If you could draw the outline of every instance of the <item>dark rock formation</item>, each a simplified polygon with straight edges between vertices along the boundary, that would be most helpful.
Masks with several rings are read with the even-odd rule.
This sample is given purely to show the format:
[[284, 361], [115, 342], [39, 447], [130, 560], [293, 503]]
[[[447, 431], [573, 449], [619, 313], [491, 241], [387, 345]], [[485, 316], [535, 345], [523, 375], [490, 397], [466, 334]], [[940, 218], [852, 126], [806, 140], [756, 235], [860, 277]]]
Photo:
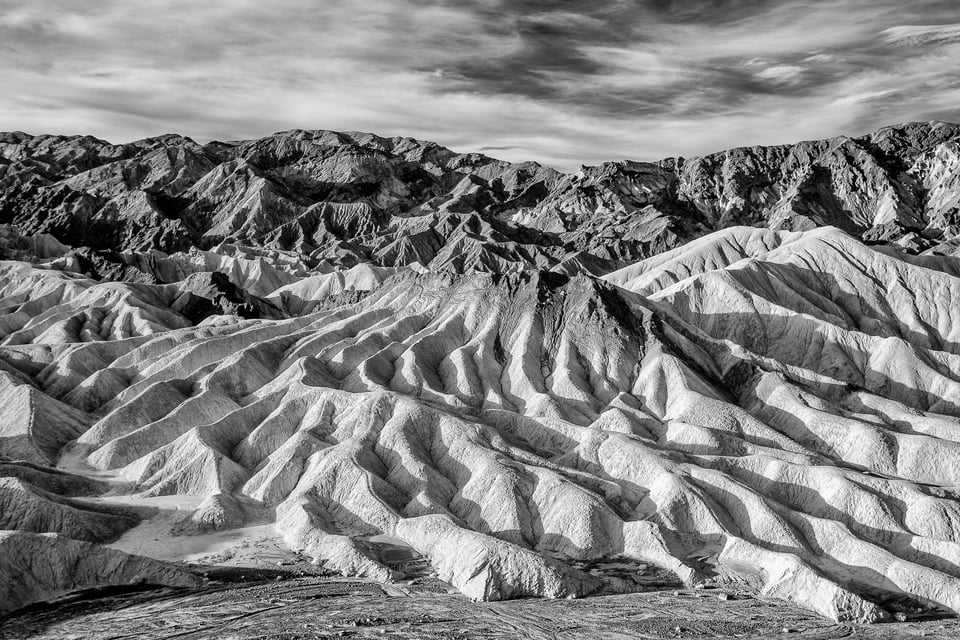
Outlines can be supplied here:
[[837, 226], [869, 242], [896, 241], [915, 251], [955, 237], [960, 213], [955, 187], [960, 180], [960, 126], [935, 122], [888, 127], [863, 138], [838, 138], [780, 146], [740, 148], [697, 158], [672, 158], [653, 163], [626, 161], [585, 168], [568, 176], [533, 163], [511, 164], [476, 154], [459, 154], [432, 143], [367, 134], [293, 130], [253, 141], [201, 144], [175, 134], [116, 146], [91, 137], [31, 136], [22, 133], [0, 134], [0, 222], [15, 223], [24, 234], [49, 233], [65, 244], [105, 251], [183, 251], [192, 247], [209, 248], [222, 241], [294, 251], [314, 262], [323, 260], [344, 268], [363, 261], [385, 266], [419, 264], [465, 271], [500, 271], [513, 265], [555, 266], [578, 255], [587, 255], [592, 268], [605, 270], [667, 250], [713, 230], [741, 224], [797, 231], [825, 225]]

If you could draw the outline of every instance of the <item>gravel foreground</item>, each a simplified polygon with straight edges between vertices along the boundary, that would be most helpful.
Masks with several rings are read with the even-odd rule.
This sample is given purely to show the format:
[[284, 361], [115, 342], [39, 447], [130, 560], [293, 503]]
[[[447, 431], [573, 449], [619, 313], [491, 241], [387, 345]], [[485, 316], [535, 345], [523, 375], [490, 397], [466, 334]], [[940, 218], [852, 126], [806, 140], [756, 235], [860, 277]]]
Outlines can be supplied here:
[[90, 592], [65, 601], [31, 607], [0, 621], [0, 639], [59, 639], [118, 640], [137, 638], [305, 639], [324, 638], [521, 638], [536, 639], [719, 638], [862, 639], [960, 638], [960, 619], [920, 615], [902, 622], [873, 625], [837, 624], [785, 603], [719, 589], [660, 590], [628, 595], [599, 596], [574, 600], [529, 599], [495, 603], [475, 603], [436, 580], [423, 579], [393, 584], [314, 576], [291, 576], [287, 571], [237, 570], [210, 573], [208, 585], [199, 589], [122, 590]]

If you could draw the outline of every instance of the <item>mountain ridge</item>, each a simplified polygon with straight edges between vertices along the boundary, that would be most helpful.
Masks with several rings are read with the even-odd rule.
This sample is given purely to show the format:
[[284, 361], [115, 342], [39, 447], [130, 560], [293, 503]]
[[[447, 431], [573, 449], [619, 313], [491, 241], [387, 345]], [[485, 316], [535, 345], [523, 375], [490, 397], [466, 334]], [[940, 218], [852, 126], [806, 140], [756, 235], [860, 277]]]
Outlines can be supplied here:
[[0, 185], [0, 223], [14, 223], [27, 233], [49, 232], [66, 244], [113, 251], [206, 249], [223, 240], [293, 251], [339, 267], [367, 261], [388, 268], [443, 259], [443, 250], [470, 250], [465, 269], [496, 270], [529, 263], [553, 266], [580, 254], [608, 269], [673, 248], [708, 232], [736, 224], [803, 230], [828, 223], [872, 242], [895, 241], [915, 253], [950, 241], [957, 233], [955, 184], [958, 179], [958, 125], [932, 122], [897, 125], [857, 138], [844, 137], [769, 147], [743, 147], [695, 158], [669, 158], [653, 163], [626, 161], [583, 168], [569, 175], [532, 163], [509, 164], [477, 153], [459, 154], [429, 142], [354, 133], [291, 130], [256, 140], [200, 145], [183, 136], [167, 135], [115, 146], [93, 138], [2, 134], [0, 153], [5, 162]]
[[[123, 152], [84, 139], [0, 142], [0, 213], [16, 224], [0, 224], [0, 484], [11, 510], [4, 539], [21, 556], [102, 551], [111, 566], [34, 580], [8, 562], [1, 576], [29, 583], [23, 594], [63, 593], [76, 584], [131, 584], [136, 566], [159, 584], [192, 584], [189, 574], [157, 562], [187, 558], [169, 547], [222, 544], [221, 534], [268, 529], [273, 543], [325, 570], [388, 582], [411, 575], [397, 554], [475, 600], [627, 593], [658, 585], [705, 585], [792, 601], [837, 621], [874, 622], [909, 614], [960, 611], [960, 431], [960, 323], [950, 311], [960, 296], [960, 264], [952, 222], [957, 125], [919, 124], [882, 130], [865, 141], [839, 139], [650, 164], [620, 162], [565, 175], [412, 142], [379, 138], [303, 131], [215, 148], [218, 163], [181, 138], [152, 139]], [[110, 221], [121, 221], [119, 234], [96, 236]]]

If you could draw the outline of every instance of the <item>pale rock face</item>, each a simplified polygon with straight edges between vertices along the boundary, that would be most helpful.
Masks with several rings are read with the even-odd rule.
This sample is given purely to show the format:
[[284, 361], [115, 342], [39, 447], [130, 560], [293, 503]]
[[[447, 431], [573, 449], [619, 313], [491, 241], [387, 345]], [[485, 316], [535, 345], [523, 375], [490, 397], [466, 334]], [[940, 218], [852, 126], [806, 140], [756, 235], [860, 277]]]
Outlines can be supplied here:
[[176, 535], [199, 535], [241, 527], [252, 518], [242, 502], [235, 496], [228, 494], [216, 494], [207, 498], [188, 516], [180, 520], [171, 531]]
[[[401, 546], [470, 598], [577, 597], [632, 587], [589, 567], [610, 559], [647, 565], [688, 584], [731, 581], [845, 621], [882, 621], [896, 602], [960, 612], [960, 378], [960, 277], [951, 239], [956, 127], [934, 123], [889, 129], [870, 136], [764, 149], [740, 149], [697, 159], [603, 165], [566, 177], [536, 165], [512, 165], [407, 139], [297, 131], [251, 142], [201, 146], [176, 136], [114, 147], [96, 140], [8, 136], [0, 150], [11, 164], [42, 155], [68, 188], [117, 203], [132, 175], [163, 211], [189, 212], [190, 242], [76, 250], [20, 229], [0, 228], [0, 310], [0, 456], [25, 462], [0, 462], [0, 525], [25, 532], [0, 535], [0, 543], [44, 566], [13, 606], [95, 584], [126, 584], [134, 573], [164, 585], [190, 581], [167, 567], [63, 538], [24, 533], [49, 530], [77, 539], [105, 542], [137, 522], [129, 513], [105, 509], [98, 482], [49, 469], [59, 463], [112, 481], [113, 499], [182, 501], [195, 506], [173, 526], [176, 535], [206, 535], [269, 519], [286, 545], [333, 571], [385, 581], [401, 577], [389, 551]], [[80, 566], [77, 577], [47, 574], [77, 550], [109, 556], [100, 568]], [[916, 244], [868, 246], [855, 236], [893, 238], [916, 229]], [[29, 216], [30, 198], [16, 194], [18, 216]], [[137, 239], [141, 213], [124, 214]]]
[[4, 398], [0, 410], [0, 457], [48, 465], [56, 460], [59, 450], [71, 440], [82, 434], [89, 424], [89, 417], [71, 407], [54, 399], [39, 391], [14, 370], [13, 374], [0, 370], [0, 397]]
[[[886, 615], [872, 601], [905, 594], [923, 603], [953, 609], [960, 509], [924, 487], [957, 485], [951, 369], [957, 328], [950, 314], [923, 302], [960, 292], [956, 278], [876, 252], [836, 230], [783, 233], [734, 228], [608, 276], [619, 288], [585, 277], [545, 273], [461, 276], [397, 273], [378, 285], [360, 302], [295, 318], [172, 329], [125, 341], [71, 342], [77, 370], [118, 380], [122, 390], [89, 411], [100, 419], [78, 438], [92, 467], [119, 472], [143, 496], [190, 495], [207, 499], [182, 529], [213, 530], [243, 523], [242, 499], [276, 510], [276, 525], [289, 545], [337, 571], [380, 579], [396, 577], [371, 538], [384, 535], [408, 545], [430, 562], [439, 576], [475, 599], [583, 596], [604, 587], [603, 578], [575, 569], [574, 562], [622, 555], [660, 567], [689, 582], [707, 579], [712, 571], [692, 556], [745, 575], [772, 596], [789, 598], [837, 619], [875, 620]], [[84, 378], [49, 378], [47, 401], [79, 414], [67, 402]], [[904, 283], [876, 293], [876, 281]], [[807, 346], [820, 335], [825, 343], [816, 353]], [[912, 348], [903, 353], [900, 335], [910, 335]], [[894, 311], [870, 315], [882, 303]], [[806, 270], [786, 278], [792, 264]], [[912, 428], [899, 426], [909, 412]]]

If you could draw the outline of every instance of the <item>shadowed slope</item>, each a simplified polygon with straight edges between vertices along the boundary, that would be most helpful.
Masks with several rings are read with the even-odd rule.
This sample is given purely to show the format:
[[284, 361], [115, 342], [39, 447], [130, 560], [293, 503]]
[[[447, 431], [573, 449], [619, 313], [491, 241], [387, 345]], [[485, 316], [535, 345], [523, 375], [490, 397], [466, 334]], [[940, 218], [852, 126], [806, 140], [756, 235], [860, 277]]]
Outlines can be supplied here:
[[0, 616], [30, 603], [53, 600], [73, 592], [111, 585], [159, 585], [179, 587], [198, 586], [201, 581], [190, 573], [163, 563], [50, 533], [38, 534], [15, 531], [0, 531], [0, 608]]

